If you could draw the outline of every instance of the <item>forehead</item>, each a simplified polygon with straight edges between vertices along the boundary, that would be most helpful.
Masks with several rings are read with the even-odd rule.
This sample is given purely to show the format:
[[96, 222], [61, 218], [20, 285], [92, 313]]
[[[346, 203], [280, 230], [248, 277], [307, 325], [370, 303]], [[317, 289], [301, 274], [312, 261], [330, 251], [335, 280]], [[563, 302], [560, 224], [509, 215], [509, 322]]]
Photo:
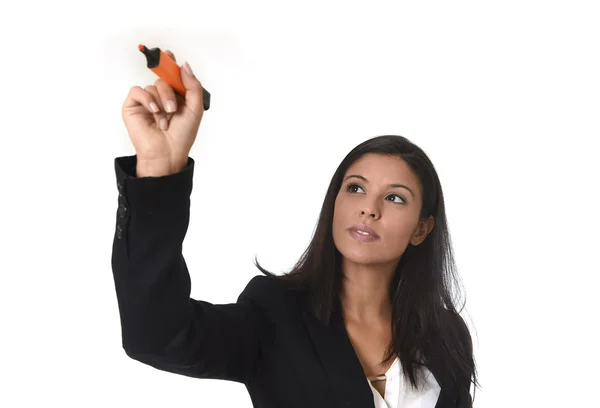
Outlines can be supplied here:
[[390, 184], [393, 183], [400, 183], [407, 184], [411, 187], [418, 185], [418, 179], [412, 170], [404, 160], [397, 156], [386, 155], [371, 153], [367, 153], [351, 165], [347, 170], [344, 177], [353, 174], [361, 175], [369, 180], [369, 182]]

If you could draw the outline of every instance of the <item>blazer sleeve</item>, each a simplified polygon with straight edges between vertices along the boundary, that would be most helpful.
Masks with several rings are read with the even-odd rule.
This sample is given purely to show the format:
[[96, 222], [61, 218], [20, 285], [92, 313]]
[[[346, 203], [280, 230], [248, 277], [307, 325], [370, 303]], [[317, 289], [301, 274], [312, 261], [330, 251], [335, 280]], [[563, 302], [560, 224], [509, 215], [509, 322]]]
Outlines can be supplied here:
[[[465, 322], [463, 318], [458, 314], [455, 315], [459, 329], [459, 334], [462, 341], [465, 347], [467, 354], [470, 359], [473, 355], [473, 345], [471, 336], [468, 327]], [[470, 395], [470, 390], [471, 382], [463, 384], [459, 391], [459, 407], [471, 408], [473, 403], [471, 393]]]
[[121, 324], [122, 344], [127, 356], [161, 370], [198, 378], [211, 378], [247, 383], [258, 361], [261, 348], [268, 340], [269, 328], [264, 314], [253, 298], [261, 283], [260, 277], [253, 278], [235, 303], [218, 305], [190, 298], [191, 283], [188, 269], [182, 253], [182, 244], [188, 228], [194, 161], [190, 157], [186, 168], [180, 172], [169, 176], [136, 178], [136, 156], [116, 157], [115, 164], [119, 202], [112, 254], [112, 267]]

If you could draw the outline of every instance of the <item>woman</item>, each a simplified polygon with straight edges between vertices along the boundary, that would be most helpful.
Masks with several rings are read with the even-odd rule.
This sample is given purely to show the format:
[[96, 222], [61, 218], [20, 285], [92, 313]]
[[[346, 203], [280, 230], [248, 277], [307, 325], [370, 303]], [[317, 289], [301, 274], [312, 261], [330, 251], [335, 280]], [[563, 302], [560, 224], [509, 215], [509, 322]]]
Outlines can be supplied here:
[[188, 225], [194, 161], [188, 157], [203, 115], [202, 86], [185, 62], [181, 76], [188, 93], [183, 99], [159, 78], [153, 86], [132, 88], [123, 106], [123, 118], [137, 155], [114, 159], [120, 199], [112, 262], [122, 328], [123, 348], [130, 357], [161, 370], [199, 378], [225, 379], [245, 384], [255, 407], [467, 407], [471, 405], [470, 384], [477, 386], [471, 339], [468, 329], [455, 309], [449, 286], [455, 275], [441, 187], [433, 165], [420, 149], [401, 136], [381, 136], [360, 144], [344, 159], [331, 180], [312, 242], [291, 273], [277, 277], [256, 264], [265, 276], [253, 277], [235, 304], [217, 305], [190, 298], [190, 277], [181, 249]]

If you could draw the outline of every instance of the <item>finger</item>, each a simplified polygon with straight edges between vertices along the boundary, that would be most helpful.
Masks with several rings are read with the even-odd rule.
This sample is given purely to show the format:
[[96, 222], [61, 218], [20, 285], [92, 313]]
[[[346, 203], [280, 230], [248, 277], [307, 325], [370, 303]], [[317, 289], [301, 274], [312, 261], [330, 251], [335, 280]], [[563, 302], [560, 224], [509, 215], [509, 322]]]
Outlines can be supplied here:
[[182, 66], [181, 73], [181, 77], [183, 84], [186, 89], [185, 102], [192, 112], [194, 112], [197, 116], [201, 117], [204, 111], [203, 100], [203, 89], [201, 83], [195, 76], [188, 63], [186, 61]]
[[164, 52], [172, 59], [176, 62], [176, 59], [173, 53], [169, 50], [165, 50]]
[[155, 86], [158, 92], [162, 105], [167, 113], [173, 113], [177, 111], [177, 101], [175, 92], [172, 87], [163, 80], [159, 78], [155, 82]]
[[[174, 93], [171, 87], [163, 80], [159, 78], [155, 83], [155, 85], [150, 85], [145, 88], [153, 95], [153, 97], [157, 102], [161, 112], [165, 112], [166, 114], [167, 123], [169, 123], [172, 117], [176, 111], [178, 106], [183, 105], [185, 101], [181, 95]], [[161, 93], [160, 88], [164, 87], [170, 89], [175, 95], [175, 104], [174, 108], [168, 107], [171, 105], [166, 102], [172, 100], [161, 97]], [[165, 116], [161, 116], [156, 119], [159, 120]], [[173, 109], [173, 112], [168, 111], [171, 109]], [[167, 93], [168, 91], [162, 91]]]
[[159, 107], [159, 112], [153, 113], [154, 119], [157, 125], [161, 130], [165, 130], [168, 128], [168, 124], [170, 119], [169, 115], [166, 113], [165, 109], [156, 86], [150, 85], [145, 87], [145, 91], [151, 95], [156, 102]]
[[147, 92], [139, 86], [133, 86], [130, 90], [124, 102], [122, 107], [123, 111], [130, 110], [130, 109], [137, 108], [141, 106], [147, 109], [151, 113], [156, 113], [160, 111], [158, 103], [154, 96]]

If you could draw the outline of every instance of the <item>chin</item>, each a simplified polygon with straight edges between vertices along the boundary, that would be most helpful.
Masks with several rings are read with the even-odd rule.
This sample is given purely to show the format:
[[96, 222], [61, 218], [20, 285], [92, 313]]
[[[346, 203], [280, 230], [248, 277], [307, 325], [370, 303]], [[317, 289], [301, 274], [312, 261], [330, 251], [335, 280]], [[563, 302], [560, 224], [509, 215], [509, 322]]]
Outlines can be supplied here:
[[362, 265], [368, 265], [385, 264], [398, 259], [402, 255], [391, 255], [382, 253], [381, 240], [369, 243], [362, 243], [357, 241], [350, 236], [339, 239], [339, 237], [334, 236], [334, 244], [340, 253], [344, 261]]
[[377, 255], [377, 250], [369, 245], [354, 241], [355, 242], [345, 243], [336, 246], [341, 255], [345, 260], [353, 263], [366, 265], [371, 264], [376, 264], [386, 262], [379, 253]]
[[352, 264], [359, 265], [367, 266], [374, 265], [382, 263], [382, 262], [372, 257], [351, 256], [347, 256], [343, 254], [342, 253], [342, 258], [343, 262], [347, 262]]

